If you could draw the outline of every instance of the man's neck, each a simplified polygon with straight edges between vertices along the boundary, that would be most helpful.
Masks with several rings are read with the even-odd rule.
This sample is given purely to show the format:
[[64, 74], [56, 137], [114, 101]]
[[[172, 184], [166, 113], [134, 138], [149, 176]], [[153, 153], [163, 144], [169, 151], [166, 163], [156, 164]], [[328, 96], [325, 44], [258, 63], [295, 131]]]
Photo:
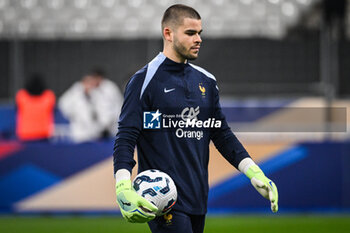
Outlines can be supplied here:
[[168, 58], [173, 61], [177, 63], [187, 63], [187, 59], [184, 59], [176, 54], [175, 52], [167, 50], [168, 49], [163, 49], [163, 54]]

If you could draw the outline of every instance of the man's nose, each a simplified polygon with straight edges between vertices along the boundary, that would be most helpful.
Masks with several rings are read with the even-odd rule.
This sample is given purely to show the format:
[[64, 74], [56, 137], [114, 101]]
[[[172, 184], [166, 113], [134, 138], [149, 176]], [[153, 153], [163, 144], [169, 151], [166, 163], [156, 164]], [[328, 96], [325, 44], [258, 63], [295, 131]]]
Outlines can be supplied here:
[[201, 43], [202, 41], [201, 36], [198, 34], [196, 34], [195, 39], [196, 44], [197, 43]]

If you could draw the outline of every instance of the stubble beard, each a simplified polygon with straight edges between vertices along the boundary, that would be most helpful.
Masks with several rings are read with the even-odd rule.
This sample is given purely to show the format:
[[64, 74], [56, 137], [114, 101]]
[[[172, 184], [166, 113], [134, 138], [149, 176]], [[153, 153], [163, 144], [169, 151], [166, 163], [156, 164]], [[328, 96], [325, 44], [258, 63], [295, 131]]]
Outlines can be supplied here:
[[189, 50], [180, 43], [179, 44], [178, 40], [174, 39], [174, 41], [173, 48], [175, 52], [185, 60], [195, 60], [198, 56], [198, 52], [196, 55], [192, 55]]

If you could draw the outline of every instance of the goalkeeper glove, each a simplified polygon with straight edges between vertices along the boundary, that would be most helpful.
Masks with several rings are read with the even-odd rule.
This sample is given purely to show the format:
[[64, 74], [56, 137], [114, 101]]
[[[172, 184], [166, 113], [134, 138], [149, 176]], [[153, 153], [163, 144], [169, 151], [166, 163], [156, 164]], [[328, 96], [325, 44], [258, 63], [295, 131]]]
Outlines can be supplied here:
[[278, 211], [278, 191], [276, 185], [269, 179], [265, 176], [263, 172], [258, 166], [254, 164], [255, 165], [251, 165], [245, 173], [250, 180], [255, 189], [265, 198], [271, 201], [271, 209], [274, 213]]
[[116, 183], [116, 190], [117, 202], [120, 208], [121, 212], [123, 216], [128, 222], [137, 223], [144, 223], [149, 221], [155, 218], [155, 212], [159, 209], [144, 198], [137, 194], [133, 189], [131, 184], [131, 180], [126, 180], [121, 180]]

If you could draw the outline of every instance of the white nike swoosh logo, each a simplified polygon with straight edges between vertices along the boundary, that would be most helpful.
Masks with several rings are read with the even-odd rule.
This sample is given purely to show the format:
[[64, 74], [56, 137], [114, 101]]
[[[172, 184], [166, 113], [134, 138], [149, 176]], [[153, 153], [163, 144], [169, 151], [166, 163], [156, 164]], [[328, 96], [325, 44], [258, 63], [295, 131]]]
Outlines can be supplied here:
[[175, 88], [169, 89], [164, 88], [164, 93], [168, 93], [175, 90]]

